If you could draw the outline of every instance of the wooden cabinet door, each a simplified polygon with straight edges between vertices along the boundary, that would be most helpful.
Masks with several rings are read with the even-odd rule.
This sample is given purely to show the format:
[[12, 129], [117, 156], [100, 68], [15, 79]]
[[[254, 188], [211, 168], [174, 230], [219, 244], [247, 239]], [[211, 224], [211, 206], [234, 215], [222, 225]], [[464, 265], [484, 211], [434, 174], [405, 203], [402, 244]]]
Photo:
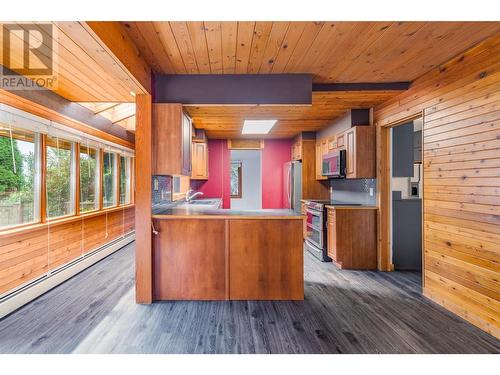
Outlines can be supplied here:
[[346, 178], [355, 178], [356, 174], [356, 161], [355, 138], [355, 127], [345, 133], [346, 155]]
[[335, 215], [335, 211], [331, 209], [328, 209], [327, 223], [327, 253], [329, 257], [336, 262], [338, 262], [337, 248], [336, 243], [336, 228]]
[[331, 152], [338, 148], [337, 143], [337, 138], [336, 136], [332, 136], [328, 138], [328, 152]]
[[339, 134], [341, 135], [337, 135], [336, 140], [336, 147], [340, 149], [344, 148], [345, 146], [345, 135], [343, 134]]
[[182, 150], [182, 174], [190, 177], [191, 173], [192, 164], [191, 161], [192, 125], [191, 120], [188, 116], [184, 114], [182, 122], [182, 146], [181, 144]]
[[315, 157], [316, 163], [316, 179], [321, 179], [323, 178], [322, 173], [322, 162], [321, 145], [320, 141], [317, 141], [316, 144], [316, 150], [315, 154], [316, 158]]
[[207, 143], [193, 142], [192, 145], [192, 173], [191, 178], [194, 179], [200, 179], [198, 180], [208, 179], [208, 154]]

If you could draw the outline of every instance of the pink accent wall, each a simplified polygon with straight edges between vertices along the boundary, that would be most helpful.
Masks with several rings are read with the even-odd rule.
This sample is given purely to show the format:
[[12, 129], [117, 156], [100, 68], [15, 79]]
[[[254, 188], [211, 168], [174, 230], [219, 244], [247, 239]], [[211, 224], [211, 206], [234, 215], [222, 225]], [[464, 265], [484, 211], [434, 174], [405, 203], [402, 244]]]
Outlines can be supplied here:
[[230, 208], [230, 152], [227, 146], [227, 140], [208, 140], [209, 168], [209, 179], [206, 181], [199, 181], [195, 180], [191, 181], [191, 188], [204, 193], [203, 198], [223, 198], [223, 208]]
[[284, 208], [282, 199], [283, 181], [283, 164], [291, 160], [291, 150], [292, 140], [265, 140], [262, 152], [262, 208], [267, 209], [277, 209]]

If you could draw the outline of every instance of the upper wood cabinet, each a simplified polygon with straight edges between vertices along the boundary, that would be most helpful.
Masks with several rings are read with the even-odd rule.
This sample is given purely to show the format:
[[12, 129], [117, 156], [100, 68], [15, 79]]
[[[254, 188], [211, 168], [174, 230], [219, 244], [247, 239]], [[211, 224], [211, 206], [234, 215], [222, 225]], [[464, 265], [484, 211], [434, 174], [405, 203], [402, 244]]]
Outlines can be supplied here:
[[191, 179], [198, 180], [208, 180], [208, 148], [206, 142], [192, 142], [192, 170]]
[[346, 153], [346, 178], [375, 178], [376, 174], [375, 161], [375, 127], [371, 126], [355, 126], [344, 133], [344, 137]]
[[159, 103], [153, 105], [152, 122], [152, 140], [153, 138], [152, 160], [153, 174], [160, 175], [178, 175], [191, 176], [191, 151], [192, 129], [191, 119], [182, 112], [182, 104]]

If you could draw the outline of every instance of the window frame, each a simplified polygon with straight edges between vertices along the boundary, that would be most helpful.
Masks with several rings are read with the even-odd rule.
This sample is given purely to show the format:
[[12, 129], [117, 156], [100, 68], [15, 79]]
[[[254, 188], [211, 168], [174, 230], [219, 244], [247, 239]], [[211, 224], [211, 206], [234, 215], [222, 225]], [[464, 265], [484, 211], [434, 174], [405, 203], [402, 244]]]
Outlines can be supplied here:
[[233, 199], [241, 199], [242, 197], [242, 169], [243, 163], [240, 161], [236, 162], [231, 162], [231, 168], [233, 164], [239, 164], [238, 171], [238, 193], [237, 195], [233, 195], [231, 191], [230, 194], [230, 198]]
[[81, 172], [80, 167], [81, 161], [82, 143], [78, 143], [78, 148], [77, 167], [78, 171], [77, 186], [77, 192], [78, 214], [86, 214], [96, 212], [102, 210], [101, 205], [101, 160], [101, 149], [96, 146], [87, 145], [83, 145], [83, 149], [88, 149], [95, 150], [96, 154], [96, 159], [95, 182], [95, 202], [93, 210], [83, 211], [81, 209]]
[[[100, 182], [101, 186], [100, 190], [101, 192], [101, 209], [104, 210], [120, 206], [119, 203], [119, 180], [120, 176], [119, 169], [118, 157], [118, 153], [110, 150], [106, 151], [103, 147], [102, 151], [101, 176]], [[113, 155], [113, 176], [112, 180], [115, 185], [113, 191], [114, 189], [114, 196], [115, 198], [113, 204], [104, 207], [104, 159], [106, 153]]]
[[[33, 184], [34, 188], [33, 206], [34, 220], [27, 223], [21, 223], [0, 228], [0, 235], [10, 235], [14, 233], [20, 233], [42, 227], [52, 223], [70, 222], [88, 216], [92, 216], [121, 208], [130, 207], [135, 204], [135, 156], [133, 150], [112, 143], [108, 145], [78, 132], [73, 132], [71, 128], [63, 129], [59, 138], [71, 144], [70, 179], [70, 203], [73, 208], [69, 214], [50, 218], [48, 217], [47, 176], [47, 158], [48, 146], [47, 137], [55, 137], [48, 132], [50, 120], [45, 119], [14, 107], [8, 109], [2, 109], [3, 112], [10, 113], [27, 119], [26, 123], [22, 122], [18, 125], [14, 124], [12, 128], [18, 128], [34, 135], [34, 163], [35, 167]], [[97, 208], [90, 211], [81, 212], [80, 207], [81, 190], [80, 183], [80, 149], [86, 147], [85, 143], [87, 139], [91, 140], [90, 147], [97, 151], [96, 184], [96, 192]], [[115, 173], [113, 181], [116, 185], [114, 204], [103, 208], [103, 180], [104, 168], [103, 157], [105, 151], [114, 154], [114, 169]], [[123, 154], [128, 160], [129, 179], [126, 187], [129, 193], [129, 201], [125, 203], [120, 203], [120, 158]], [[50, 123], [58, 128], [59, 124]]]
[[44, 175], [44, 186], [43, 190], [44, 202], [44, 215], [42, 218], [42, 222], [51, 222], [66, 218], [75, 216], [79, 214], [79, 197], [78, 199], [79, 192], [78, 188], [77, 175], [79, 180], [79, 174], [77, 170], [77, 164], [79, 170], [79, 163], [77, 159], [79, 160], [78, 143], [64, 138], [63, 136], [59, 138], [65, 142], [69, 142], [71, 146], [70, 173], [70, 195], [69, 199], [72, 209], [70, 213], [63, 215], [53, 217], [49, 217], [48, 213], [47, 178], [47, 161], [48, 147], [47, 138], [53, 136], [46, 134], [44, 134], [45, 141], [43, 145], [43, 161], [42, 172]]
[[34, 189], [33, 196], [33, 216], [34, 220], [29, 222], [16, 224], [3, 227], [0, 227], [0, 233], [10, 231], [18, 228], [22, 228], [37, 225], [43, 222], [43, 219], [41, 205], [41, 185], [43, 184], [42, 177], [43, 173], [42, 172], [43, 135], [31, 129], [20, 128], [13, 125], [13, 131], [24, 131], [33, 134], [33, 155], [34, 159], [33, 188]]
[[[118, 154], [118, 206], [125, 206], [130, 204], [133, 202], [132, 183], [132, 161], [133, 157], [123, 154]], [[127, 177], [125, 174], [125, 200], [127, 197], [128, 192], [128, 203], [126, 200], [123, 204], [121, 201], [121, 175], [122, 169], [121, 162], [121, 158], [125, 158], [125, 166], [128, 171], [128, 184], [127, 181]]]

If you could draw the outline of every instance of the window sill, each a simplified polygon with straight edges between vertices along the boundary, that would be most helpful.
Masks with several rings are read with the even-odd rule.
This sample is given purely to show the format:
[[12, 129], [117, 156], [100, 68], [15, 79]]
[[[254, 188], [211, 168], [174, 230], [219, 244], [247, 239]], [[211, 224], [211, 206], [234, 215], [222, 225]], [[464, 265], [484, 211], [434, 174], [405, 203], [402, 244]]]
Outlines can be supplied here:
[[47, 222], [41, 223], [29, 224], [8, 229], [4, 230], [0, 230], [0, 246], [2, 246], [3, 239], [6, 239], [11, 237], [46, 228], [50, 226], [58, 225], [62, 224], [69, 223], [94, 217], [99, 216], [118, 211], [125, 209], [133, 208], [135, 204], [129, 204], [121, 206], [116, 206], [105, 209], [98, 211], [94, 211], [78, 215], [67, 216], [51, 220]]

